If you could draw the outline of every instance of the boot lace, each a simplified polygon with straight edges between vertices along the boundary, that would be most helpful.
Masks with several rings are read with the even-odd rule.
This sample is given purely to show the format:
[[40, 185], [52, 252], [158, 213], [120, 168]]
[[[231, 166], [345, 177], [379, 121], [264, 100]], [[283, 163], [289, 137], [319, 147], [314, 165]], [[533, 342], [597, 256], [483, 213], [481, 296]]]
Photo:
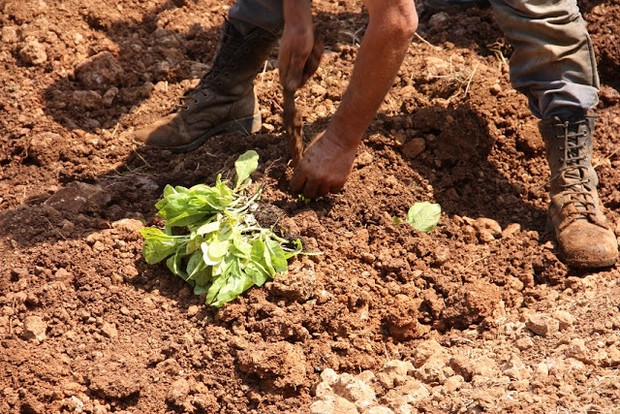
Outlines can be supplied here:
[[201, 79], [197, 86], [186, 91], [180, 99], [177, 108], [184, 111], [189, 111], [191, 107], [199, 104], [202, 99], [206, 98], [209, 94], [209, 90], [218, 83], [219, 77], [223, 75], [226, 70], [235, 69], [228, 66], [236, 65], [234, 57], [238, 50], [242, 47], [244, 38], [233, 26], [226, 21], [221, 37], [219, 49], [216, 53], [216, 56], [211, 68]]
[[559, 168], [558, 173], [552, 180], [559, 180], [563, 195], [567, 197], [568, 204], [573, 205], [575, 211], [571, 214], [579, 215], [592, 216], [596, 214], [596, 206], [592, 194], [591, 181], [588, 175], [589, 165], [585, 151], [587, 144], [586, 139], [588, 135], [587, 127], [584, 127], [587, 121], [582, 120], [572, 123], [568, 121], [557, 124], [555, 126], [561, 128], [562, 134], [556, 137], [563, 143], [559, 147], [560, 151], [565, 155], [559, 159], [562, 166]]

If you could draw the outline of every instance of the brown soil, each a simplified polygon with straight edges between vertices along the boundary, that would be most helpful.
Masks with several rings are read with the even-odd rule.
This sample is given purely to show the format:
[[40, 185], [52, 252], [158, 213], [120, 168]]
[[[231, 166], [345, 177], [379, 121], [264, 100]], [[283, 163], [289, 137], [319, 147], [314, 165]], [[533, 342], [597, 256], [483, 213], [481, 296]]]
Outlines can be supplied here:
[[[480, 413], [607, 413], [620, 412], [620, 292], [618, 268], [583, 274], [569, 269], [556, 257], [556, 247], [545, 232], [547, 169], [537, 128], [524, 99], [509, 86], [505, 59], [510, 55], [489, 11], [472, 10], [458, 15], [432, 14], [420, 4], [421, 26], [400, 73], [360, 148], [354, 170], [343, 192], [303, 206], [288, 193], [287, 149], [281, 122], [281, 96], [273, 54], [256, 82], [265, 123], [261, 132], [250, 137], [220, 136], [186, 156], [141, 148], [132, 141], [132, 131], [166, 114], [207, 69], [218, 44], [219, 28], [230, 2], [208, 0], [48, 1], [1, 0], [0, 88], [0, 413], [113, 412], [138, 413]], [[162, 266], [147, 266], [142, 259], [139, 228], [153, 223], [155, 205], [165, 184], [212, 183], [218, 172], [230, 170], [237, 155], [251, 147], [259, 152], [262, 163], [254, 179], [267, 185], [262, 202], [277, 206], [290, 231], [303, 237], [307, 249], [323, 253], [293, 260], [289, 274], [250, 292], [216, 313]], [[619, 0], [582, 2], [601, 66], [602, 90], [594, 157], [601, 180], [600, 194], [612, 223], [620, 222], [620, 83], [620, 45], [616, 36], [620, 9]], [[315, 0], [316, 19], [327, 49], [321, 68], [300, 94], [307, 138], [321, 130], [337, 106], [352, 67], [367, 18], [358, 1]], [[391, 222], [417, 201], [435, 201], [444, 208], [439, 227], [428, 235]]]

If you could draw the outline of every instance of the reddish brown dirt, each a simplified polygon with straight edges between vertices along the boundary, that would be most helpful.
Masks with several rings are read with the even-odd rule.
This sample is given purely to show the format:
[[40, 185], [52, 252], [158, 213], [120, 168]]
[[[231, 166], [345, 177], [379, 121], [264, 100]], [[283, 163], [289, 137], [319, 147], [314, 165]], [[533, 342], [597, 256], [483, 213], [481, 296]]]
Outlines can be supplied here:
[[[0, 114], [0, 413], [111, 412], [140, 413], [186, 412], [221, 413], [507, 413], [617, 413], [620, 399], [620, 291], [617, 268], [583, 274], [565, 267], [544, 230], [548, 172], [536, 126], [523, 97], [510, 88], [504, 59], [510, 55], [489, 11], [472, 10], [459, 15], [433, 14], [420, 5], [421, 25], [400, 73], [363, 142], [351, 177], [342, 193], [302, 206], [288, 192], [287, 143], [281, 131], [281, 96], [275, 68], [275, 51], [256, 83], [265, 123], [260, 133], [245, 139], [234, 135], [213, 138], [193, 153], [182, 155], [144, 149], [132, 142], [132, 131], [171, 111], [180, 95], [206, 71], [217, 46], [220, 25], [230, 3], [208, 0], [48, 1], [0, 0]], [[308, 250], [323, 253], [293, 260], [290, 273], [215, 312], [162, 266], [148, 267], [142, 259], [139, 227], [151, 224], [164, 184], [212, 183], [218, 172], [230, 170], [237, 155], [251, 147], [259, 152], [262, 163], [254, 179], [267, 185], [262, 202], [277, 206], [290, 231], [302, 237]], [[620, 220], [620, 83], [619, 0], [582, 2], [598, 56], [603, 84], [595, 146], [595, 162], [601, 179], [600, 196], [614, 225]], [[357, 1], [315, 0], [316, 19], [327, 49], [321, 68], [300, 94], [308, 138], [322, 129], [337, 106], [352, 67], [367, 18]], [[417, 201], [436, 201], [444, 209], [438, 229], [427, 235], [391, 222]]]

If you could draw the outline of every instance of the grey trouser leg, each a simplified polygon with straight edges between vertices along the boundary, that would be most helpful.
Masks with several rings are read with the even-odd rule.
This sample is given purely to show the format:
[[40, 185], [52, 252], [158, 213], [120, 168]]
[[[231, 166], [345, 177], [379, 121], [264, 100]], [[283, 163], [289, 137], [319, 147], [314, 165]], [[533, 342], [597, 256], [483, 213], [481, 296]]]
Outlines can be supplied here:
[[598, 103], [599, 80], [590, 37], [575, 0], [491, 0], [497, 22], [514, 50], [510, 63], [510, 76], [513, 86], [524, 93], [529, 99], [530, 107], [534, 115], [543, 119], [558, 116], [562, 118], [574, 112], [586, 112]]
[[235, 4], [230, 8], [228, 16], [229, 21], [244, 35], [251, 31], [254, 27], [259, 27], [275, 35], [279, 34], [283, 27], [283, 0], [237, 0]]

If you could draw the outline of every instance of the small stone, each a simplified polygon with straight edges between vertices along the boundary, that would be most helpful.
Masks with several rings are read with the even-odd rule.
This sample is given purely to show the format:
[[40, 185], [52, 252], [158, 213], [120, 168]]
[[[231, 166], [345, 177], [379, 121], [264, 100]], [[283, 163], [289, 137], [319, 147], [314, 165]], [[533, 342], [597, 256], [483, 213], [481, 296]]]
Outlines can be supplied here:
[[182, 406], [185, 400], [188, 396], [190, 391], [190, 386], [188, 382], [185, 378], [179, 378], [171, 384], [166, 400], [170, 403], [177, 406]]
[[180, 365], [179, 364], [176, 360], [172, 358], [169, 358], [157, 364], [156, 367], [161, 370], [166, 374], [170, 376], [176, 376], [180, 373], [181, 369]]
[[509, 238], [513, 236], [521, 231], [521, 225], [518, 223], [512, 223], [508, 225], [507, 225], [505, 229], [503, 230], [501, 234], [502, 238]]
[[541, 336], [545, 337], [553, 334], [559, 331], [559, 322], [547, 314], [541, 313], [536, 313], [531, 315], [530, 315], [528, 319], [525, 324], [528, 329], [534, 333]]
[[24, 329], [22, 334], [25, 339], [31, 340], [35, 340], [41, 343], [46, 337], [47, 324], [43, 321], [41, 317], [37, 316], [27, 316], [24, 321]]
[[414, 369], [413, 365], [409, 362], [402, 361], [398, 360], [393, 360], [387, 362], [383, 369], [376, 375], [378, 381], [382, 384], [387, 388], [391, 388], [396, 385], [404, 383], [407, 377], [408, 372]]
[[584, 361], [586, 358], [588, 350], [586, 347], [586, 342], [581, 338], [572, 338], [566, 352], [566, 356], [572, 357], [581, 361]]
[[541, 362], [536, 366], [534, 376], [537, 377], [547, 377], [549, 373], [549, 367], [547, 362]]
[[429, 27], [434, 28], [438, 28], [443, 25], [446, 21], [450, 20], [450, 19], [449, 15], [445, 12], [442, 11], [431, 16], [428, 23]]
[[109, 338], [115, 338], [118, 336], [118, 332], [115, 324], [107, 322], [104, 322], [101, 328], [103, 335]]
[[119, 92], [119, 89], [116, 87], [112, 87], [105, 92], [102, 97], [102, 102], [105, 107], [111, 107], [115, 99]]
[[366, 151], [357, 156], [356, 161], [357, 166], [359, 167], [363, 167], [372, 164], [372, 163], [374, 159], [373, 155], [370, 152]]
[[394, 411], [387, 407], [383, 406], [374, 406], [365, 411], [365, 414], [394, 414]]
[[101, 95], [97, 92], [93, 90], [77, 90], [72, 93], [73, 104], [77, 107], [82, 108], [86, 110], [93, 110], [100, 109], [103, 105], [103, 99]]
[[444, 386], [448, 392], [452, 394], [462, 387], [465, 381], [462, 375], [455, 375], [450, 377], [445, 381]]
[[188, 316], [194, 316], [199, 313], [200, 307], [196, 305], [191, 305], [190, 307], [189, 305], [187, 312]]
[[85, 89], [92, 90], [102, 90], [106, 91], [120, 83], [124, 70], [115, 56], [110, 51], [104, 51], [90, 57], [76, 68], [75, 75], [79, 82], [83, 85]]
[[320, 97], [324, 96], [327, 92], [327, 89], [319, 84], [313, 84], [310, 90], [312, 94]]
[[338, 396], [342, 397], [355, 404], [356, 408], [362, 410], [377, 403], [375, 393], [371, 386], [351, 375], [346, 373], [340, 375], [338, 380], [332, 387], [333, 390]]
[[17, 30], [15, 26], [4, 26], [0, 32], [1, 36], [0, 38], [3, 44], [9, 44], [17, 42], [18, 40]]
[[531, 348], [534, 344], [534, 342], [532, 338], [528, 336], [527, 336], [520, 338], [516, 341], [515, 346], [516, 344], [517, 349], [522, 350], [522, 351]]
[[495, 238], [499, 237], [503, 233], [500, 224], [495, 220], [489, 218], [481, 217], [474, 220], [472, 224], [477, 231], [481, 234], [483, 233], [487, 233], [491, 235]]
[[576, 319], [572, 314], [567, 311], [561, 310], [557, 310], [552, 315], [554, 319], [558, 320], [559, 324], [559, 330], [564, 331], [570, 329], [573, 325]]
[[620, 366], [620, 349], [615, 345], [610, 346], [607, 351], [608, 355], [608, 363], [610, 367], [616, 367]]
[[361, 255], [362, 260], [366, 263], [369, 264], [375, 263], [376, 257], [374, 254], [368, 252], [362, 252]]
[[509, 360], [503, 368], [502, 372], [507, 376], [517, 381], [529, 378], [530, 374], [529, 370], [517, 354], [512, 354]]
[[38, 41], [37, 39], [33, 38], [27, 38], [24, 46], [20, 49], [19, 54], [20, 58], [27, 64], [36, 66], [44, 64], [48, 58], [45, 46]]
[[411, 159], [415, 158], [425, 151], [426, 147], [426, 141], [422, 138], [415, 138], [403, 144], [402, 151], [403, 155], [408, 158]]
[[335, 395], [330, 398], [325, 400], [320, 400], [313, 402], [310, 408], [310, 414], [355, 414], [359, 413], [356, 406], [351, 402], [339, 396]]

